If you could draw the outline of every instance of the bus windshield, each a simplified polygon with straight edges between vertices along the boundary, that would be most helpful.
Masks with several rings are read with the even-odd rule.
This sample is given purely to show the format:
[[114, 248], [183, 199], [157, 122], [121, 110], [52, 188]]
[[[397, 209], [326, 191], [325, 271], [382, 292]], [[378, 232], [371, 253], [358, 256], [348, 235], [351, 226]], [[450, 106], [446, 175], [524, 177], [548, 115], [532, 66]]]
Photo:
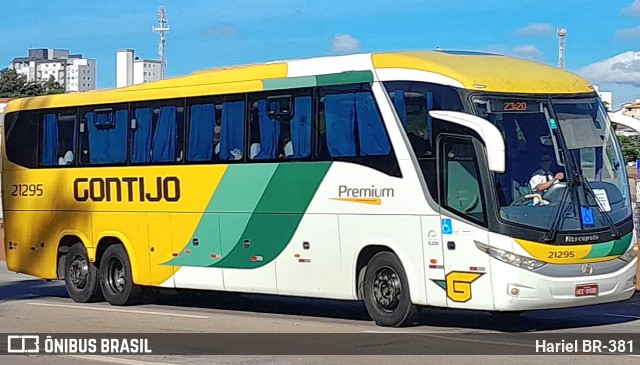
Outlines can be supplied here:
[[544, 98], [539, 99], [516, 97], [477, 97], [472, 100], [478, 115], [494, 123], [503, 134], [506, 150], [506, 168], [504, 173], [493, 174], [500, 218], [513, 223], [565, 232], [601, 229], [621, 222], [631, 215], [628, 196], [629, 191], [624, 161], [606, 113], [599, 99], [594, 97], [576, 98]]

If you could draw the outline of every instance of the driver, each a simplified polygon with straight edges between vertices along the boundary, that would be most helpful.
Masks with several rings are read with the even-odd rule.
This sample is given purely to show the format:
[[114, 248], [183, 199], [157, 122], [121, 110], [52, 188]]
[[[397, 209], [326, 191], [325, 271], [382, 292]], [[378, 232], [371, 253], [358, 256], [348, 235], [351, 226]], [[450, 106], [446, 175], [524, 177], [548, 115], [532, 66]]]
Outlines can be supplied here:
[[540, 165], [540, 169], [534, 171], [530, 179], [529, 184], [534, 193], [544, 193], [547, 189], [560, 180], [564, 178], [564, 173], [560, 172], [556, 173], [555, 175], [550, 171], [551, 159], [549, 155], [545, 154], [541, 156]]

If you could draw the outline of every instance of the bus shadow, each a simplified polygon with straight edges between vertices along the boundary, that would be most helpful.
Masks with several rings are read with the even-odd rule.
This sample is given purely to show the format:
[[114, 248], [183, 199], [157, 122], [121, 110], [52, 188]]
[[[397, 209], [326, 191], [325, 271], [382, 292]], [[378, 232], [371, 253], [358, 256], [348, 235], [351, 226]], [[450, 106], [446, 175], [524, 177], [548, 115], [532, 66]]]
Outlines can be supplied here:
[[[526, 312], [519, 316], [502, 315], [479, 311], [433, 308], [422, 308], [416, 327], [450, 327], [473, 330], [490, 330], [502, 332], [532, 332], [612, 325], [636, 321], [640, 320], [640, 294], [636, 294], [630, 301], [573, 308]], [[290, 315], [323, 318], [351, 320], [366, 322], [371, 321], [362, 302], [317, 299], [297, 297], [219, 292], [209, 292], [181, 290], [178, 295], [175, 291], [160, 290], [146, 303], [159, 305], [178, 306], [246, 312]]]
[[[510, 333], [519, 332], [535, 332], [592, 327], [597, 331], [597, 327], [640, 321], [640, 292], [628, 301], [574, 308], [534, 311], [526, 312], [519, 317], [496, 315], [488, 312], [428, 307], [422, 309], [414, 330], [420, 330], [424, 327], [451, 328], [474, 330], [487, 330]], [[209, 291], [187, 290], [153, 289], [142, 304], [176, 307], [185, 307], [253, 313], [278, 314], [294, 316], [313, 317], [317, 319], [337, 319], [363, 322], [371, 322], [363, 303], [359, 301], [345, 301], [286, 296]], [[0, 302], [41, 298], [68, 298], [63, 281], [26, 280], [0, 282]]]
[[63, 298], [68, 297], [67, 293], [64, 287], [64, 282], [60, 281], [49, 281], [38, 279], [34, 279], [32, 280], [23, 280], [0, 283], [0, 302], [7, 301], [30, 299], [48, 297]]

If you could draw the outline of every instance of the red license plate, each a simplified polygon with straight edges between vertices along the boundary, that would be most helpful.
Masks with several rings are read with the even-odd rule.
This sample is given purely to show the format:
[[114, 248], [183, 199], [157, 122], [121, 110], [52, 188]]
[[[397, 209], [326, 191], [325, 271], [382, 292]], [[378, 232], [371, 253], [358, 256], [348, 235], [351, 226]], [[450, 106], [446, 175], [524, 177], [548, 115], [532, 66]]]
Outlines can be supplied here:
[[575, 292], [575, 296], [577, 297], [590, 296], [597, 296], [599, 292], [599, 289], [598, 284], [578, 284], [580, 285], [576, 285]]

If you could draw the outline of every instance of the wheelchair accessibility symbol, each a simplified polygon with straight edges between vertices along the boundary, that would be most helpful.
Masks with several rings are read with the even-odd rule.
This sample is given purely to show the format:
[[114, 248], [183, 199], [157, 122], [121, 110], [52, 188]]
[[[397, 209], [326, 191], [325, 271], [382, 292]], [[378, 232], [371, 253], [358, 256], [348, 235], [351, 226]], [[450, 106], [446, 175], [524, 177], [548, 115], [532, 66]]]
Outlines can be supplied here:
[[452, 223], [451, 219], [442, 219], [442, 234], [452, 234]]
[[587, 226], [592, 226], [595, 224], [593, 215], [593, 211], [592, 208], [581, 208], [581, 213], [582, 223]]

